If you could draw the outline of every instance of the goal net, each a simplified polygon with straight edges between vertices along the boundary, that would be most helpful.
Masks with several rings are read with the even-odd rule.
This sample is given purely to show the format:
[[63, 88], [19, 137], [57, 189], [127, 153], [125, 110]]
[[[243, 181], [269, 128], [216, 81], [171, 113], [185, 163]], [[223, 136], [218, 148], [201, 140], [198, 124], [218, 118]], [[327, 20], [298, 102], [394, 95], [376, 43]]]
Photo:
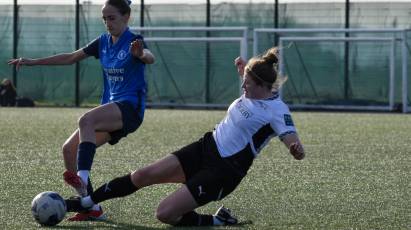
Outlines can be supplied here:
[[389, 111], [405, 109], [401, 106], [407, 102], [407, 92], [403, 93], [402, 87], [404, 83], [404, 77], [402, 48], [403, 38], [394, 31], [367, 31], [353, 30], [349, 36], [344, 36], [349, 31], [344, 29], [314, 30], [306, 29], [260, 30], [256, 29], [254, 33], [254, 55], [262, 52], [268, 47], [272, 46], [275, 40], [279, 43], [281, 64], [279, 68], [283, 74], [287, 76], [288, 80], [282, 89], [282, 98], [294, 108], [323, 109], [376, 110]]
[[196, 107], [225, 107], [232, 101], [239, 96], [239, 87], [240, 83], [239, 78], [233, 63], [234, 59], [239, 56], [247, 58], [247, 32], [246, 28], [240, 27], [184, 27], [180, 28], [176, 27], [144, 27], [140, 28], [132, 28], [135, 32], [143, 34], [146, 42], [156, 58], [156, 62], [152, 65], [147, 65], [146, 74], [146, 79], [148, 83], [148, 105], [157, 107], [161, 106]]

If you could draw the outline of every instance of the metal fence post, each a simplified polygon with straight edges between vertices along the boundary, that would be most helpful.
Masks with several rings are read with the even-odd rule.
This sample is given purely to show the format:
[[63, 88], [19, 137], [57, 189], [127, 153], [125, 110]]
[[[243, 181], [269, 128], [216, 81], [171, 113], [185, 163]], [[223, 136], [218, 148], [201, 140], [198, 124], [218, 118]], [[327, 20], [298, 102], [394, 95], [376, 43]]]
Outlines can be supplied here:
[[144, 11], [145, 5], [144, 0], [141, 0], [140, 9], [140, 27], [144, 27]]
[[[18, 0], [14, 0], [13, 7], [13, 58], [16, 59], [18, 54], [17, 47], [18, 49]], [[17, 73], [16, 68], [12, 68], [13, 70], [12, 74], [13, 76], [13, 83], [16, 88], [17, 86]]]
[[[79, 0], [76, 0], [75, 13], [75, 50], [78, 50], [80, 47], [80, 5]], [[80, 63], [78, 62], [76, 62], [75, 67], [75, 106], [78, 107], [80, 106], [79, 84], [80, 78]]]
[[[205, 67], [206, 72], [205, 81], [205, 96], [204, 94], [205, 102], [206, 104], [210, 103], [210, 73], [211, 75], [210, 66], [210, 47], [208, 42], [206, 42], [206, 48]], [[206, 27], [210, 27], [211, 23], [210, 16], [211, 11], [210, 0], [207, 0], [206, 7]], [[210, 31], [207, 30], [206, 33], [206, 37], [210, 37]]]
[[[278, 10], [279, 5], [278, 0], [275, 0], [274, 7], [274, 28], [278, 28], [279, 26], [279, 8]], [[278, 33], [274, 34], [274, 42], [275, 46], [278, 46], [278, 34], [276, 34]]]
[[[346, 42], [344, 44], [344, 99], [347, 100], [349, 99], [350, 86], [349, 71], [349, 44], [350, 43]], [[349, 19], [350, 15], [350, 1], [348, 0], [346, 0], [345, 9], [345, 28], [348, 29], [350, 28], [350, 23]], [[345, 35], [346, 38], [350, 37], [350, 36], [349, 32], [346, 32]]]

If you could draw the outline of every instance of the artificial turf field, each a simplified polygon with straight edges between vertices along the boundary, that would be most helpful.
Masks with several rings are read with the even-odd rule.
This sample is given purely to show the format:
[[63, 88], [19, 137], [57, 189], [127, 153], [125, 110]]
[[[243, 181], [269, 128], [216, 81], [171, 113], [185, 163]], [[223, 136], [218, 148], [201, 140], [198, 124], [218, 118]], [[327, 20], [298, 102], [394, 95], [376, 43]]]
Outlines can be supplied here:
[[[411, 115], [394, 114], [302, 112], [294, 112], [293, 118], [306, 151], [306, 158], [301, 161], [295, 161], [278, 139], [273, 139], [254, 162], [247, 176], [235, 191], [222, 201], [212, 203], [198, 209], [200, 213], [213, 213], [222, 204], [231, 209], [240, 221], [240, 225], [233, 227], [221, 227], [216, 229], [406, 229], [411, 230]], [[33, 197], [43, 191], [56, 191], [65, 197], [73, 195], [73, 191], [63, 183], [62, 174], [64, 170], [61, 152], [61, 146], [77, 126], [77, 119], [87, 109], [59, 108], [0, 108], [0, 167], [1, 171], [0, 190], [0, 229], [35, 229], [39, 227], [31, 216], [30, 205]], [[98, 148], [93, 167], [92, 176], [94, 188], [115, 177], [120, 176], [145, 165], [201, 137], [204, 132], [211, 130], [225, 116], [225, 111], [175, 110], [151, 110], [146, 111], [145, 121], [138, 130], [114, 146], [106, 145]], [[64, 221], [54, 228], [60, 229], [166, 229], [170, 227], [155, 220], [155, 212], [158, 202], [179, 186], [169, 184], [145, 188], [126, 198], [107, 201], [103, 203], [109, 221], [73, 223]]]

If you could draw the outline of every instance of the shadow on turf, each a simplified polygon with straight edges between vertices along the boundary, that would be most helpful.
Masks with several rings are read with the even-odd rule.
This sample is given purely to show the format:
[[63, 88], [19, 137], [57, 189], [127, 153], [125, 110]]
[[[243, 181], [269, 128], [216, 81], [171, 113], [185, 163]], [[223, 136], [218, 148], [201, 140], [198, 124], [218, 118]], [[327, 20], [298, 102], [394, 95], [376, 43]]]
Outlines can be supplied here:
[[[51, 227], [48, 228], [59, 229], [99, 229], [103, 228], [114, 229], [124, 229], [148, 230], [169, 229], [194, 229], [192, 228], [199, 229], [197, 228], [204, 229], [216, 229], [216, 227], [211, 227], [213, 226], [207, 227], [177, 227], [169, 226], [165, 228], [161, 228], [151, 227], [144, 226], [117, 222], [107, 220], [105, 221], [97, 221], [100, 223], [106, 224], [106, 226], [99, 225], [91, 226], [93, 225], [81, 226], [61, 226], [59, 225]], [[247, 228], [247, 225], [249, 225], [253, 223], [252, 221], [248, 220], [247, 221], [243, 221], [232, 227], [237, 228]]]
[[[117, 222], [107, 220], [103, 221], [97, 221], [91, 222], [87, 221], [83, 222], [77, 222], [80, 224], [76, 226], [74, 222], [74, 225], [65, 226], [59, 225], [53, 226], [47, 228], [60, 229], [103, 229], [101, 228], [108, 229], [125, 229], [148, 230], [154, 230], [163, 229], [165, 228], [146, 227], [148, 226], [137, 225], [125, 223]], [[100, 224], [92, 225], [90, 224], [84, 225], [84, 223], [98, 223]]]
[[[200, 229], [204, 230], [209, 229], [218, 229], [218, 227], [222, 227], [227, 228], [227, 226], [205, 226], [201, 227], [197, 226], [191, 227], [179, 227], [169, 226], [164, 229]], [[240, 222], [237, 224], [229, 227], [236, 228], [243, 228], [247, 229], [250, 227], [246, 225], [251, 225], [253, 222], [251, 220], [248, 220]]]

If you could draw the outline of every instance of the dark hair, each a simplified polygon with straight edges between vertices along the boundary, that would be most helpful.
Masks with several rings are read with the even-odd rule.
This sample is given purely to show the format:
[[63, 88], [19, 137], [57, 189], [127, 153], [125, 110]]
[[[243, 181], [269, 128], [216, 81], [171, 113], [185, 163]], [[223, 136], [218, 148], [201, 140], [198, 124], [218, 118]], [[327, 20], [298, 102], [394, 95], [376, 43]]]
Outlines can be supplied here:
[[105, 3], [110, 5], [118, 9], [121, 15], [126, 15], [126, 14], [130, 15], [131, 11], [131, 10], [130, 6], [131, 2], [130, 0], [107, 0]]
[[1, 83], [2, 86], [7, 88], [9, 89], [13, 89], [11, 90], [16, 91], [16, 89], [12, 81], [6, 78], [4, 78]]
[[256, 84], [261, 86], [264, 85], [271, 88], [276, 81], [278, 76], [277, 69], [278, 59], [277, 55], [278, 55], [278, 47], [273, 47], [266, 51], [263, 55], [259, 57], [255, 57], [249, 60], [245, 69], [248, 74], [252, 77]]

